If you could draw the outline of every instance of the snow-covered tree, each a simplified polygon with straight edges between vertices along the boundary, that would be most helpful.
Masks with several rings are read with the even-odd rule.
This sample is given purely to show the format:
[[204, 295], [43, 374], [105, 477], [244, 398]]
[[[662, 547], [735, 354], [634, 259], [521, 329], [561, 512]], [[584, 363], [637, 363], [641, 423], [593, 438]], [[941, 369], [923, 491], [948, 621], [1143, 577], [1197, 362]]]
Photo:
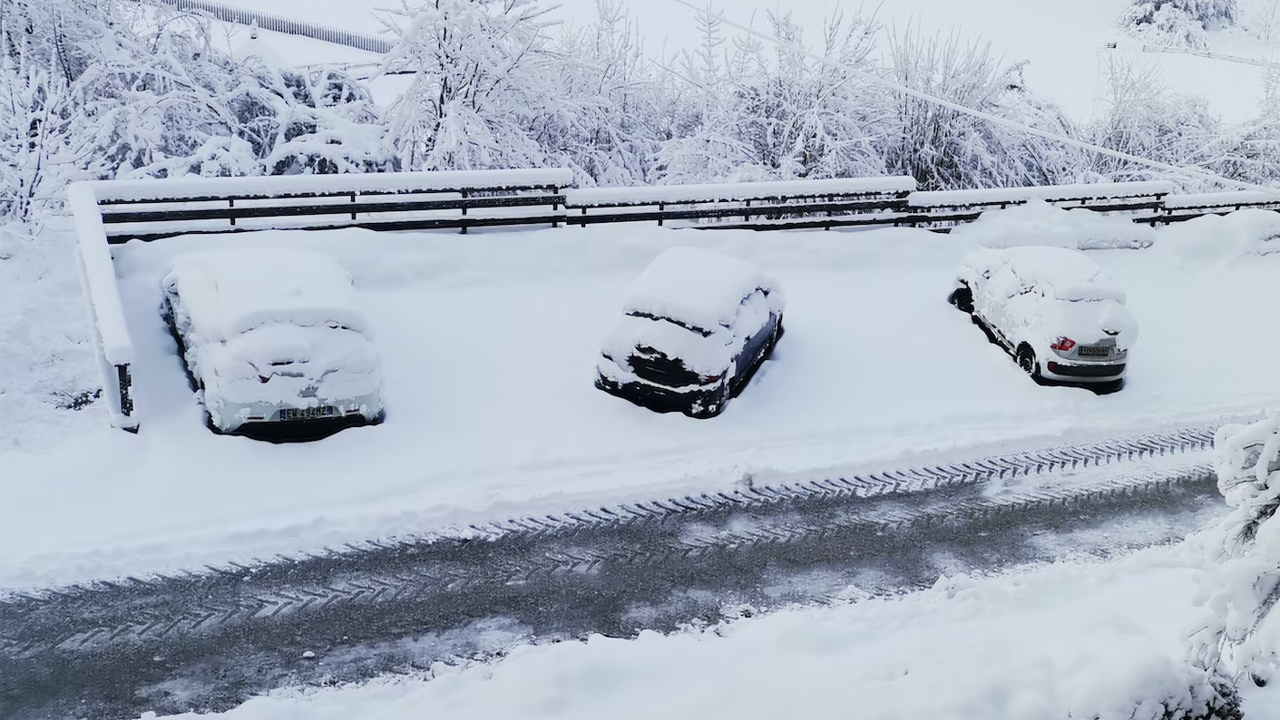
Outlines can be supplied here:
[[1280, 506], [1280, 414], [1271, 414], [1264, 420], [1248, 425], [1226, 425], [1215, 436], [1216, 467], [1219, 490], [1233, 510], [1217, 527], [1208, 543], [1217, 566], [1202, 578], [1202, 598], [1206, 610], [1204, 622], [1193, 637], [1194, 658], [1199, 666], [1238, 682], [1249, 678], [1261, 686], [1275, 679], [1280, 668], [1280, 612], [1274, 612], [1280, 599], [1280, 522], [1274, 518]]
[[588, 26], [565, 28], [548, 47], [549, 65], [558, 82], [557, 92], [546, 94], [531, 121], [531, 132], [551, 164], [573, 169], [580, 185], [630, 185], [647, 183], [649, 157], [656, 151], [663, 127], [661, 89], [645, 56], [634, 24], [617, 0], [597, 0], [597, 20]]
[[[886, 163], [892, 173], [914, 176], [922, 188], [937, 189], [1013, 186], [1078, 179], [1079, 156], [1069, 148], [956, 111], [926, 99], [895, 95], [890, 104], [891, 119], [884, 130]], [[1003, 68], [985, 44], [961, 42], [955, 35], [924, 37], [912, 28], [891, 39], [891, 76], [899, 83], [930, 96], [1066, 136], [1078, 133], [1056, 106], [1033, 98], [1024, 86], [1021, 64]]]
[[[1176, 166], [1197, 166], [1212, 159], [1213, 146], [1221, 131], [1220, 121], [1210, 114], [1203, 99], [1178, 95], [1163, 87], [1150, 71], [1140, 69], [1131, 62], [1111, 58], [1108, 65], [1109, 103], [1106, 112], [1093, 128], [1093, 142], [1108, 148]], [[1162, 174], [1146, 166], [1115, 158], [1095, 155], [1091, 168], [1100, 175], [1119, 181], [1153, 178]]]
[[413, 170], [533, 167], [544, 165], [547, 156], [530, 132], [532, 109], [540, 108], [547, 94], [556, 91], [547, 56], [549, 32], [544, 10], [536, 0], [402, 0], [401, 6], [383, 20], [400, 39], [384, 61], [387, 68], [415, 72], [409, 88], [390, 106], [387, 115], [389, 137], [403, 169]]
[[1204, 48], [1207, 44], [1205, 31], [1226, 27], [1234, 24], [1238, 16], [1237, 0], [1139, 0], [1124, 11], [1118, 24], [1136, 38], [1156, 44]]

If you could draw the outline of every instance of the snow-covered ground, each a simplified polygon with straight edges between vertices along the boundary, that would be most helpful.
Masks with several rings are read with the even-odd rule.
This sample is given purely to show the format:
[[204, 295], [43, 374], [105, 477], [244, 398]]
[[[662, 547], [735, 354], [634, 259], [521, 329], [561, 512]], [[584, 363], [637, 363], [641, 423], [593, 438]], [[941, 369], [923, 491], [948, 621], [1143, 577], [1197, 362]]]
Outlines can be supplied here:
[[[913, 25], [926, 34], [943, 33], [991, 43], [992, 50], [1010, 63], [1026, 60], [1025, 78], [1034, 92], [1059, 104], [1076, 120], [1085, 120], [1102, 111], [1107, 98], [1106, 71], [1109, 62], [1119, 58], [1153, 70], [1158, 82], [1177, 92], [1206, 98], [1211, 112], [1229, 121], [1248, 119], [1258, 114], [1266, 70], [1261, 67], [1187, 55], [1144, 53], [1141, 42], [1126, 37], [1116, 23], [1131, 0], [1077, 0], [1073, 2], [1010, 0], [897, 0], [891, 3], [862, 3], [862, 10], [892, 29], [901, 30]], [[623, 6], [634, 18], [649, 54], [668, 59], [681, 49], [695, 47], [700, 39], [693, 11], [670, 0], [623, 0]], [[374, 11], [394, 4], [378, 0], [263, 0], [223, 0], [232, 4], [374, 34], [382, 28]], [[1239, 27], [1208, 33], [1209, 51], [1270, 62], [1276, 54], [1280, 31], [1264, 42], [1261, 29], [1268, 0], [1242, 0]], [[785, 6], [806, 31], [809, 44], [818, 43], [823, 22], [839, 9], [851, 14], [857, 7], [831, 0], [818, 0]], [[712, 3], [712, 9], [763, 32], [768, 29], [766, 12], [779, 10], [776, 1], [748, 0], [734, 3]], [[550, 17], [575, 26], [589, 23], [595, 16], [596, 0], [562, 0]], [[295, 63], [321, 62], [316, 48], [298, 45]], [[1107, 42], [1117, 42], [1118, 48], [1108, 50]], [[740, 33], [726, 28], [730, 36]]]
[[[61, 378], [89, 373], [81, 302], [72, 283], [67, 238], [52, 232], [34, 257], [17, 266], [29, 317], [5, 318], [12, 328], [38, 337], [13, 349], [19, 374], [0, 378], [0, 400], [17, 409], [0, 426], [0, 587], [15, 588], [220, 562], [525, 514], [728, 487], [749, 470], [764, 482], [788, 473], [825, 474], [856, 463], [901, 462], [904, 454], [983, 445], [994, 451], [1001, 441], [1075, 433], [1144, 432], [1167, 423], [1211, 421], [1228, 414], [1251, 413], [1280, 401], [1269, 360], [1280, 350], [1280, 336], [1259, 329], [1260, 309], [1280, 305], [1279, 256], [1206, 257], [1222, 227], [1212, 220], [1164, 230], [1153, 249], [1090, 252], [1127, 294], [1142, 328], [1125, 391], [1104, 398], [1080, 389], [1038, 387], [945, 300], [969, 241], [912, 230], [773, 233], [680, 231], [647, 225], [480, 234], [375, 234], [364, 230], [241, 235], [130, 244], [116, 251], [122, 294], [136, 349], [135, 379], [142, 430], [137, 436], [109, 429], [97, 405], [81, 412], [55, 411], [29, 398]], [[369, 316], [384, 365], [387, 423], [349, 430], [316, 444], [274, 445], [207, 432], [160, 314], [160, 280], [176, 254], [196, 247], [294, 243], [335, 256], [354, 275], [359, 308]], [[651, 413], [596, 390], [591, 383], [602, 337], [618, 316], [629, 283], [663, 248], [693, 243], [752, 260], [777, 277], [788, 293], [787, 334], [747, 390], [715, 421]]]
[[1057, 720], [1065, 717], [1148, 720], [1162, 716], [1158, 700], [1186, 697], [1194, 682], [1185, 660], [1184, 638], [1197, 617], [1192, 598], [1203, 555], [1190, 543], [1145, 550], [1109, 563], [1063, 562], [996, 578], [942, 578], [933, 589], [896, 598], [863, 598], [851, 588], [845, 601], [825, 608], [797, 608], [666, 636], [646, 631], [633, 641], [593, 636], [586, 641], [520, 647], [499, 662], [458, 668], [437, 665], [427, 678], [389, 678], [363, 685], [304, 692], [286, 691], [254, 699], [220, 717], [235, 720], [456, 717], [461, 718], [737, 718], [820, 717]]

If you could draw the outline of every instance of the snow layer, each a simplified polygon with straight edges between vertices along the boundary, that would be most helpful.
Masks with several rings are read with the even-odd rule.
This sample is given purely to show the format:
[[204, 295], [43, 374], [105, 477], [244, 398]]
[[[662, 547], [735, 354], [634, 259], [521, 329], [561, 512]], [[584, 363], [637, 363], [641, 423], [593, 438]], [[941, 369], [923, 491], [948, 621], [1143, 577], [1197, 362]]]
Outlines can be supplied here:
[[1125, 307], [1126, 293], [1114, 284], [1096, 263], [1079, 251], [1062, 248], [1029, 246], [1005, 249], [981, 249], [965, 258], [959, 276], [974, 289], [974, 305], [977, 312], [1000, 331], [1013, 346], [1029, 341], [1039, 358], [1053, 357], [1048, 345], [1060, 337], [1070, 338], [1081, 344], [1093, 344], [1114, 335], [1117, 346], [1124, 350], [1131, 348], [1138, 336], [1138, 322]]
[[1173, 183], [1165, 181], [1134, 182], [1033, 186], [1031, 187], [915, 192], [908, 196], [908, 206], [913, 207], [926, 207], [1012, 203], [1026, 202], [1031, 200], [1054, 201], [1066, 200], [1145, 197], [1171, 193], [1174, 188]]
[[461, 188], [490, 189], [537, 186], [567, 187], [574, 183], [570, 169], [546, 169], [531, 169], [350, 174], [242, 177], [232, 178], [176, 178], [102, 182], [91, 184], [99, 200], [137, 200], [215, 197], [270, 197], [282, 194], [359, 192], [364, 193], [391, 193], [436, 190], [457, 190]]
[[[1144, 333], [1123, 391], [1103, 398], [1079, 389], [1038, 387], [946, 301], [962, 258], [975, 246], [966, 240], [908, 229], [787, 233], [707, 232], [638, 226], [481, 233], [279, 232], [127, 244], [116, 249], [123, 303], [136, 350], [137, 391], [147, 419], [137, 437], [109, 428], [97, 404], [82, 413], [49, 410], [40, 398], [63, 377], [93, 376], [92, 360], [76, 342], [85, 331], [71, 253], [28, 255], [14, 294], [31, 317], [4, 320], [32, 338], [19, 341], [18, 374], [0, 378], [1, 402], [18, 411], [0, 418], [0, 588], [181, 568], [455, 526], [516, 514], [550, 512], [728, 488], [749, 471], [761, 482], [785, 482], [795, 474], [831, 476], [870, 463], [909, 464], [912, 452], [968, 456], [1087, 433], [1145, 432], [1167, 423], [1210, 421], [1280, 403], [1271, 358], [1280, 355], [1280, 334], [1259, 331], [1256, 308], [1280, 306], [1280, 257], [1249, 255], [1227, 265], [1187, 264], [1160, 249], [1164, 228], [1152, 249], [1088, 252], [1123, 289]], [[331, 255], [354, 275], [358, 308], [370, 320], [382, 359], [388, 420], [382, 426], [345, 431], [318, 443], [277, 446], [208, 433], [160, 314], [160, 281], [178, 255], [200, 249], [291, 245]], [[787, 290], [786, 337], [743, 394], [713, 421], [655, 414], [603, 394], [592, 386], [602, 336], [618, 318], [628, 286], [659, 252], [673, 245], [693, 245], [744, 259], [775, 274]], [[1188, 337], [1209, 337], [1232, 352], [1188, 351]], [[49, 248], [66, 247], [66, 239], [40, 238]]]
[[163, 281], [163, 287], [176, 291], [201, 343], [225, 342], [256, 328], [273, 323], [286, 323], [299, 326], [339, 325], [358, 332], [368, 331], [368, 322], [356, 306], [355, 295], [349, 274], [329, 256], [290, 248], [257, 247], [206, 251], [181, 255]]
[[1280, 213], [1268, 210], [1246, 209], [1223, 215], [1210, 215], [1171, 225], [1161, 230], [1159, 236], [1159, 248], [1190, 265], [1221, 264], [1253, 262], [1253, 256], [1266, 255], [1280, 252]]
[[983, 212], [975, 222], [954, 228], [950, 234], [990, 247], [1001, 248], [1028, 245], [1039, 245], [1076, 249], [1142, 248], [1153, 244], [1154, 228], [1138, 224], [1121, 215], [1106, 215], [1090, 210], [1077, 208], [1069, 210], [1054, 206], [1040, 199], [1032, 199], [1024, 204]]
[[591, 207], [609, 205], [632, 205], [705, 201], [719, 201], [723, 202], [785, 197], [895, 193], [915, 191], [916, 183], [912, 177], [873, 177], [869, 178], [854, 178], [736, 183], [574, 189], [566, 192], [566, 206], [571, 207]]
[[1163, 716], [1162, 699], [1174, 699], [1183, 710], [1197, 706], [1191, 689], [1202, 679], [1182, 661], [1182, 638], [1192, 614], [1193, 573], [1199, 559], [1184, 546], [1143, 551], [1107, 564], [1063, 563], [995, 578], [942, 577], [932, 589], [898, 598], [870, 598], [826, 608], [794, 609], [668, 636], [646, 631], [633, 641], [593, 636], [586, 641], [519, 647], [498, 663], [456, 669], [437, 664], [430, 679], [384, 679], [367, 684], [305, 693], [283, 692], [255, 699], [219, 717], [229, 720], [336, 720], [359, 716], [395, 720], [436, 717], [506, 720], [510, 718], [710, 718], [855, 717], [873, 720], [944, 718], [959, 720], [1059, 720], [1063, 718], [1154, 720]]
[[1243, 190], [1241, 191], [1222, 191], [1206, 193], [1169, 195], [1164, 200], [1164, 207], [1173, 209], [1182, 208], [1229, 207], [1245, 204], [1280, 204], [1280, 191], [1271, 192]]
[[757, 267], [736, 257], [692, 247], [673, 247], [662, 252], [632, 284], [624, 305], [624, 313], [632, 315], [648, 315], [671, 320], [707, 334], [720, 326], [729, 326], [734, 320], [745, 298], [757, 290], [764, 290], [779, 313], [783, 308], [783, 298], [774, 281]]

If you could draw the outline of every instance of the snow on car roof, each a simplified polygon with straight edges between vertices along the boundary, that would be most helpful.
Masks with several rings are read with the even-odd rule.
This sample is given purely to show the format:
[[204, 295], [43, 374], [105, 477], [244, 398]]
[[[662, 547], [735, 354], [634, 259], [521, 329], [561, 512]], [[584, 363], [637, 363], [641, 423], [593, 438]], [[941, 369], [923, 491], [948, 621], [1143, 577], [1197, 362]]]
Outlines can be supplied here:
[[1113, 284], [1102, 268], [1081, 251], [1058, 247], [1040, 246], [1022, 246], [1010, 248], [982, 250], [974, 254], [974, 264], [991, 265], [1005, 265], [1024, 283], [1050, 290], [1057, 299], [1073, 301], [1101, 300], [1108, 299], [1125, 302], [1125, 293]]
[[176, 290], [196, 332], [210, 339], [226, 340], [272, 322], [306, 326], [335, 323], [359, 332], [367, 331], [367, 320], [356, 309], [350, 275], [335, 261], [324, 255], [300, 250], [279, 248], [239, 248], [191, 253], [178, 257], [163, 284]]
[[717, 326], [731, 324], [743, 299], [757, 289], [775, 293], [775, 283], [757, 267], [741, 259], [702, 249], [687, 247], [673, 247], [660, 254], [637, 279], [630, 288], [624, 311], [631, 315], [652, 315], [703, 331], [711, 331]]

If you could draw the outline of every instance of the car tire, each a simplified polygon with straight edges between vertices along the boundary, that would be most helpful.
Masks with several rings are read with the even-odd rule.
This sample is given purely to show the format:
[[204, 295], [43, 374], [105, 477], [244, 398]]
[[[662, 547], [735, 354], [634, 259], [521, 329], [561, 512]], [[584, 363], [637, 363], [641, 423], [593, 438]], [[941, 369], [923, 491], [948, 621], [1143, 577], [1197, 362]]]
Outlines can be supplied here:
[[972, 291], [968, 286], [962, 286], [955, 289], [948, 298], [948, 302], [959, 310], [966, 313], [972, 314], [974, 311]]
[[1024, 345], [1018, 348], [1016, 359], [1019, 367], [1033, 379], [1039, 382], [1042, 378], [1040, 367], [1034, 352], [1029, 346]]

